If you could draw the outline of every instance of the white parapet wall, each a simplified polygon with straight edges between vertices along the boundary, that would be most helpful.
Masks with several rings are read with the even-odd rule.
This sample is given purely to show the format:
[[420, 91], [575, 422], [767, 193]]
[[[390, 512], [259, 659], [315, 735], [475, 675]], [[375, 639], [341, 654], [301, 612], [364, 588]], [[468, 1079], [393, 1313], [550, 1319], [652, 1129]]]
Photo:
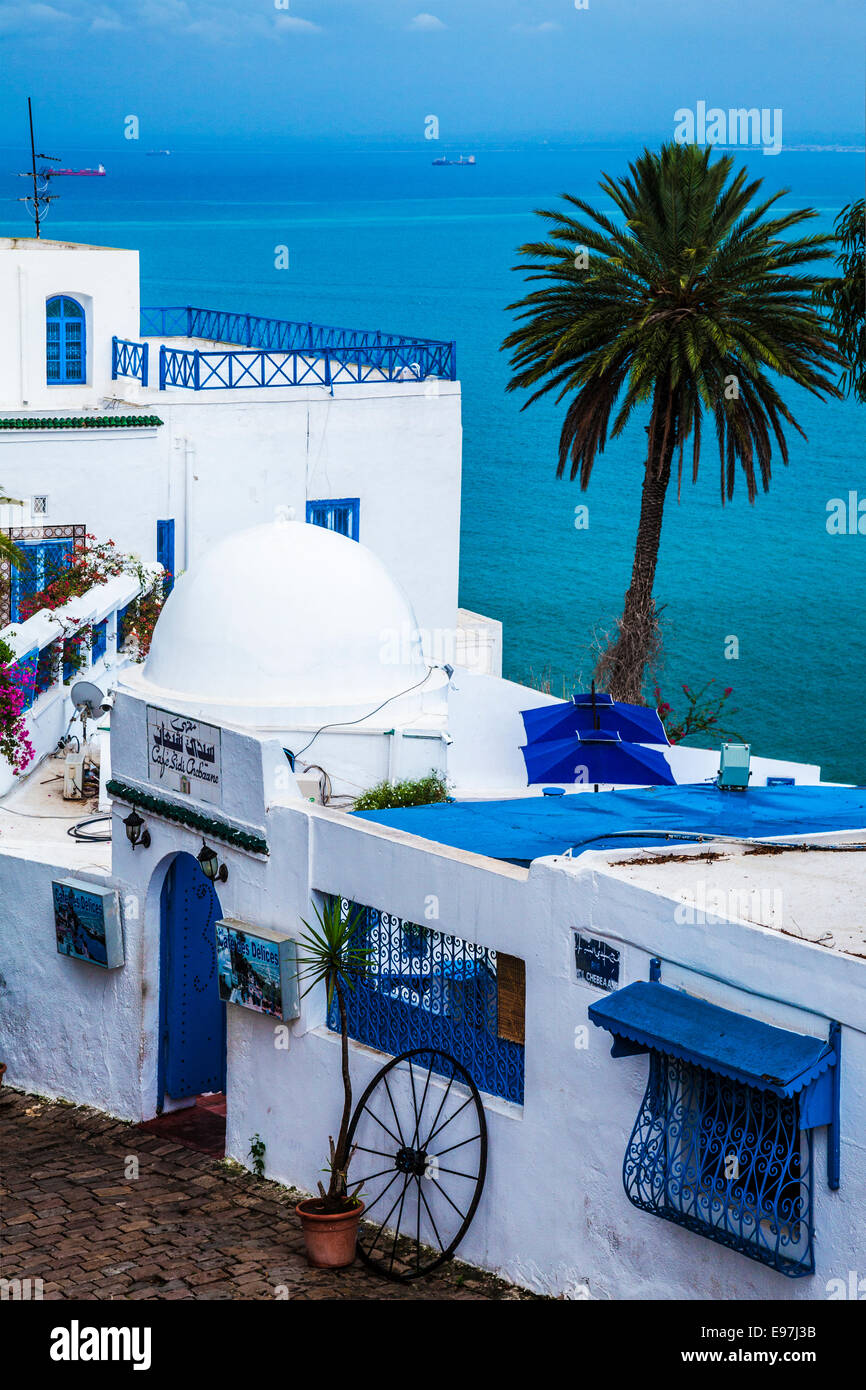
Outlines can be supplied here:
[[[116, 577], [55, 609], [41, 609], [23, 622], [11, 624], [0, 631], [0, 638], [13, 652], [17, 660], [25, 658], [57, 644], [85, 628], [106, 621], [105, 653], [77, 672], [69, 683], [64, 683], [60, 666], [49, 688], [37, 694], [26, 714], [26, 725], [36, 756], [23, 776], [27, 776], [56, 748], [74, 713], [69, 693], [76, 679], [86, 679], [106, 687], [130, 662], [130, 653], [117, 649], [117, 613], [142, 592], [138, 577], [124, 574]], [[5, 759], [0, 758], [0, 800], [20, 780]], [[145, 573], [152, 583], [162, 572], [158, 565], [145, 566]]]

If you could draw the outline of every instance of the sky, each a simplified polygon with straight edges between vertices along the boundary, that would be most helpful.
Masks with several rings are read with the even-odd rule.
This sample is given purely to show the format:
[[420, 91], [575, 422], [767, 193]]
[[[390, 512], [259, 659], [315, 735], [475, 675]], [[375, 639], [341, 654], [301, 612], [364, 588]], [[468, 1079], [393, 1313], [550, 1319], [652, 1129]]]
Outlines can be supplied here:
[[29, 93], [38, 105], [40, 145], [109, 152], [124, 140], [124, 118], [137, 114], [144, 142], [183, 149], [280, 148], [312, 141], [405, 148], [424, 138], [425, 118], [436, 115], [442, 141], [502, 143], [547, 139], [582, 144], [669, 133], [676, 109], [696, 104], [783, 109], [785, 142], [862, 143], [866, 9], [861, 0], [609, 0], [113, 0], [0, 0], [0, 147], [18, 145]]

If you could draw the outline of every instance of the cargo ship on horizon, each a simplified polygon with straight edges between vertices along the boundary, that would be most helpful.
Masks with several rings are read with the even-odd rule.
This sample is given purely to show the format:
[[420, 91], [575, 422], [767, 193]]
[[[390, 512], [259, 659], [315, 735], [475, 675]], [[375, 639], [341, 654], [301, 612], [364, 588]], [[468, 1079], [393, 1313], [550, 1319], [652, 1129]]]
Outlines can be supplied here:
[[101, 162], [95, 169], [91, 168], [74, 169], [68, 168], [63, 168], [57, 169], [51, 168], [47, 168], [42, 172], [48, 177], [66, 176], [85, 177], [105, 177], [108, 173]]

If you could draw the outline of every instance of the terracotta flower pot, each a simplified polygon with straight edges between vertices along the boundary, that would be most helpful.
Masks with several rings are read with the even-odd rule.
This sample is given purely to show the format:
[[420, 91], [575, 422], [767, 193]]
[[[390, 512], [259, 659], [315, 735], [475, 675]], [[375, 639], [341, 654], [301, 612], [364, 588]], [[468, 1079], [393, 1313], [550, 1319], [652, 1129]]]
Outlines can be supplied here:
[[320, 1199], [310, 1198], [297, 1204], [296, 1210], [301, 1220], [308, 1262], [315, 1267], [330, 1268], [342, 1268], [354, 1263], [358, 1226], [364, 1207], [363, 1201], [342, 1213], [324, 1214], [311, 1210]]

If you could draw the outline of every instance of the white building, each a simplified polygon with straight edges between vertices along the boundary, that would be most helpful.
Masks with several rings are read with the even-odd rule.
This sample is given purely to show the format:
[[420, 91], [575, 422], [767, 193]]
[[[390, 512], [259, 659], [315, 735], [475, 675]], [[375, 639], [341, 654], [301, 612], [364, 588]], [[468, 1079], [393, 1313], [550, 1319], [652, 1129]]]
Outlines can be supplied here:
[[[178, 574], [231, 531], [279, 516], [296, 516], [359, 538], [379, 555], [409, 596], [433, 659], [452, 660], [458, 629], [470, 624], [484, 669], [497, 670], [497, 623], [457, 617], [461, 456], [460, 388], [455, 376], [455, 345], [363, 328], [344, 329], [208, 310], [140, 307], [137, 251], [23, 238], [0, 238], [0, 484], [24, 506], [0, 509], [0, 525], [36, 554], [41, 544], [91, 533]], [[0, 627], [16, 613], [0, 613]]]
[[[356, 1099], [391, 1057], [420, 1046], [454, 1055], [479, 1089], [432, 1074], [427, 1089], [438, 1107], [454, 1095], [487, 1124], [487, 1176], [459, 1255], [538, 1290], [590, 1298], [819, 1298], [866, 1259], [861, 1213], [866, 1192], [863, 886], [866, 794], [820, 784], [818, 769], [760, 763], [748, 792], [724, 793], [708, 782], [719, 753], [670, 749], [664, 755], [699, 784], [550, 797], [527, 794], [519, 711], [551, 700], [505, 681], [429, 665], [416, 642], [385, 660], [390, 629], [415, 622], [411, 606], [367, 547], [289, 520], [227, 538], [179, 580], [159, 621], [147, 663], [119, 674], [111, 731], [112, 844], [73, 841], [33, 777], [0, 807], [0, 1051], [9, 1083], [139, 1120], [217, 1089], [227, 1092], [227, 1154], [246, 1164], [252, 1134], [262, 1136], [268, 1177], [313, 1190], [340, 1110], [339, 1051], [322, 989], [272, 1017], [233, 956], [216, 953], [216, 927], [273, 944], [299, 938], [316, 902], [332, 896], [363, 908], [373, 961], [350, 1006], [351, 1057]], [[455, 782], [456, 802], [361, 819], [340, 809], [339, 788], [434, 765]], [[454, 1124], [463, 1160], [455, 1175], [443, 1153], [381, 1141], [385, 1174], [417, 1173], [410, 1197], [432, 1201], [445, 1231], [450, 1218], [441, 1187], [462, 1205], [459, 1183], [478, 1178], [477, 1137]], [[103, 900], [124, 963], [108, 970], [69, 940], [68, 879]], [[337, 807], [310, 802], [303, 764], [319, 764], [337, 790]], [[390, 1073], [395, 1106], [412, 1104], [412, 1081], [402, 1063]], [[356, 1170], [374, 1212], [379, 1179]], [[801, 786], [764, 787], [768, 773], [794, 776]], [[701, 831], [716, 844], [661, 843]], [[247, 1002], [220, 1002], [218, 976], [230, 989]], [[209, 883], [196, 861], [203, 853], [215, 876]], [[426, 1209], [421, 1233], [436, 1245]]]

